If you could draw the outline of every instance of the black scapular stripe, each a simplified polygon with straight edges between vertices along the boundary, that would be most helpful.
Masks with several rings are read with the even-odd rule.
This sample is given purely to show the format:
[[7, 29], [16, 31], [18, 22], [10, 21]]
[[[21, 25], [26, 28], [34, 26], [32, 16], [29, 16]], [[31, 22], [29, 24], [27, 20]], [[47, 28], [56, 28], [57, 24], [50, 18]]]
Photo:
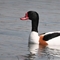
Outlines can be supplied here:
[[43, 40], [48, 41], [48, 40], [58, 36], [60, 36], [60, 33], [51, 33], [53, 34], [48, 34], [44, 36]]

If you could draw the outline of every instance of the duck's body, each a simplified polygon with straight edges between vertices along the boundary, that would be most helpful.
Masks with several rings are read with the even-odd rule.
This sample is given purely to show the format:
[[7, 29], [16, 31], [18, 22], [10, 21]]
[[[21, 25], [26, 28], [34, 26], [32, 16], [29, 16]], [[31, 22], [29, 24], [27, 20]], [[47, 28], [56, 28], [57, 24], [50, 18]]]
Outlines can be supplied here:
[[60, 31], [52, 31], [54, 32], [49, 32], [45, 33], [39, 36], [41, 37], [43, 35], [43, 40], [46, 41], [47, 45], [60, 45]]
[[38, 33], [33, 31], [34, 32], [31, 32], [29, 40], [30, 43], [35, 43], [40, 44], [45, 46], [50, 45], [60, 45], [60, 31], [56, 31], [44, 33], [39, 35]]
[[24, 15], [26, 16], [19, 19], [24, 20], [30, 19], [32, 22], [32, 27], [31, 32], [29, 38], [29, 43], [35, 43], [40, 44], [45, 46], [50, 45], [60, 45], [60, 31], [55, 31], [51, 32], [43, 33], [39, 35], [38, 33], [38, 29], [39, 17], [38, 13], [34, 11], [29, 11]]

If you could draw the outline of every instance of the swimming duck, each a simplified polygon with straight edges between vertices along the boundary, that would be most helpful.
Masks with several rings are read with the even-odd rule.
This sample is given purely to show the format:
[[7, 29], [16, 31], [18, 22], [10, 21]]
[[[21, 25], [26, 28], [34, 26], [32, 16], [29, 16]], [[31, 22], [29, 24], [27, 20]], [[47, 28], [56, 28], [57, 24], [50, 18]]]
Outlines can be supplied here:
[[60, 45], [60, 31], [55, 31], [43, 33], [39, 35], [38, 33], [38, 29], [39, 19], [39, 14], [35, 11], [28, 11], [25, 15], [24, 17], [20, 18], [20, 20], [31, 20], [32, 26], [31, 32], [29, 36], [29, 43], [33, 43], [40, 44], [44, 46], [51, 45]]

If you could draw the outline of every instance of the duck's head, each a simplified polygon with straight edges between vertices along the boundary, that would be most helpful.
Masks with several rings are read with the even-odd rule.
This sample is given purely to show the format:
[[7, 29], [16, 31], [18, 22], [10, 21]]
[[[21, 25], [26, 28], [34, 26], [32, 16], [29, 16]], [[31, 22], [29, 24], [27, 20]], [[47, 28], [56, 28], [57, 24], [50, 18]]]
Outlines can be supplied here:
[[39, 16], [37, 12], [35, 11], [28, 11], [25, 15], [25, 16], [19, 19], [24, 20], [29, 20], [27, 19], [32, 20], [39, 20]]
[[32, 21], [32, 31], [37, 31], [38, 33], [38, 28], [39, 16], [37, 12], [35, 11], [28, 11], [25, 15], [24, 17], [20, 18], [20, 20], [28, 20], [28, 19]]

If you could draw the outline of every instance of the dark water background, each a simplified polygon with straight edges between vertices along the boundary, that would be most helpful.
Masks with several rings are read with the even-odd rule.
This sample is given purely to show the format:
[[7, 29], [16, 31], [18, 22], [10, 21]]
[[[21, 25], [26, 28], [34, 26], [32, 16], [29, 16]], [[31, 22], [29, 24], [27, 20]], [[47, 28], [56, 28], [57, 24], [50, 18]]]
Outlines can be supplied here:
[[[28, 39], [31, 27], [31, 25], [30, 21], [21, 21], [19, 18], [23, 16], [24, 16], [25, 13], [30, 10], [33, 10], [38, 12], [40, 17], [39, 28], [39, 33], [42, 33], [50, 31], [59, 30], [60, 30], [60, 0], [0, 0], [0, 60], [60, 60], [60, 49], [50, 49], [46, 47], [47, 48], [41, 48], [41, 46], [38, 47], [37, 45], [33, 45], [32, 48], [30, 45], [28, 48]], [[34, 52], [36, 52], [35, 54], [31, 54], [30, 51], [33, 50], [32, 52], [36, 51]]]

